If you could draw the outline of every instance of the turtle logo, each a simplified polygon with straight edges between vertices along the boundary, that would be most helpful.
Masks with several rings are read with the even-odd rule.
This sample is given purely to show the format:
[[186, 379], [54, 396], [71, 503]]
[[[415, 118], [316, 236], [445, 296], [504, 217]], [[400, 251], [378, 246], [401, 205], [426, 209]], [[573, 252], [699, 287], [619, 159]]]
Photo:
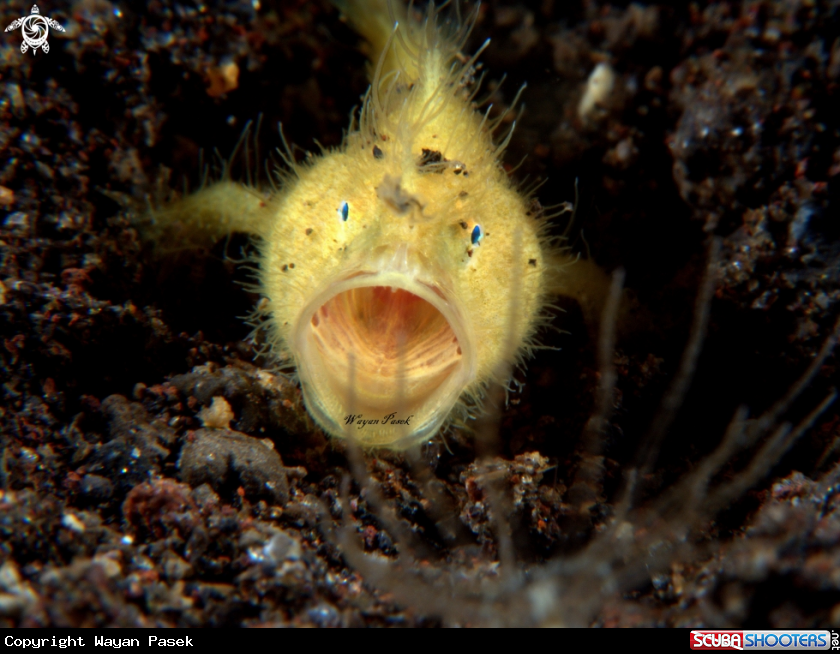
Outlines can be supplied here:
[[47, 54], [49, 51], [49, 45], [47, 39], [50, 27], [62, 32], [66, 30], [55, 20], [41, 16], [37, 5], [33, 5], [30, 15], [15, 20], [4, 30], [7, 32], [21, 28], [24, 42], [21, 45], [21, 52], [25, 54], [31, 46], [34, 55], [39, 47]]

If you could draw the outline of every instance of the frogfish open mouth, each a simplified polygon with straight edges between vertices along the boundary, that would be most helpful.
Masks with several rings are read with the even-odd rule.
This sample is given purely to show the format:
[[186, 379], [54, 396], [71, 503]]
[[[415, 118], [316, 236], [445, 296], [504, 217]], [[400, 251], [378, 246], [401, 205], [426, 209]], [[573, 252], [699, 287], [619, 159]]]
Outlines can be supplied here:
[[307, 406], [317, 421], [334, 434], [358, 423], [367, 444], [396, 444], [400, 429], [411, 442], [434, 436], [463, 391], [476, 377], [475, 337], [455, 297], [451, 296], [451, 284], [441, 284], [445, 272], [403, 243], [394, 250], [382, 249], [366, 259], [364, 268], [332, 281], [305, 306], [292, 330], [292, 342]]
[[295, 364], [308, 411], [334, 437], [351, 436], [365, 447], [405, 448], [433, 437], [445, 424], [477, 414], [489, 382], [505, 382], [510, 369], [528, 355], [561, 266], [560, 249], [545, 235], [546, 217], [537, 204], [517, 189], [499, 163], [513, 125], [502, 139], [493, 138], [497, 128], [508, 119], [504, 111], [491, 119], [489, 107], [480, 113], [474, 108], [476, 59], [460, 55], [473, 18], [450, 25], [432, 5], [421, 20], [411, 17], [400, 5], [382, 0], [336, 2], [372, 48], [372, 83], [342, 145], [302, 165], [286, 153], [287, 168], [277, 189], [266, 191], [224, 179], [155, 212], [152, 234], [161, 238], [173, 224], [190, 234], [214, 239], [234, 231], [252, 234], [258, 249], [259, 320], [277, 357]]

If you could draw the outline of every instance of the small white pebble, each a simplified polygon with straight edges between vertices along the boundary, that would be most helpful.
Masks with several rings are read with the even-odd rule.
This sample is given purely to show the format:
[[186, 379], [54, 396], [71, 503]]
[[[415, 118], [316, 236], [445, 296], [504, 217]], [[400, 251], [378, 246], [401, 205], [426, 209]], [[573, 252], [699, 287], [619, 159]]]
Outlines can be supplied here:
[[94, 563], [99, 564], [108, 578], [115, 578], [122, 574], [122, 567], [118, 559], [120, 553], [116, 551], [112, 551], [110, 552], [97, 554], [93, 559]]
[[614, 88], [616, 76], [612, 68], [608, 63], [602, 62], [597, 65], [592, 72], [587, 80], [585, 89], [578, 106], [577, 112], [580, 119], [585, 120], [589, 118], [592, 111], [598, 106], [603, 104]]
[[278, 564], [284, 560], [296, 560], [300, 558], [301, 554], [300, 544], [293, 538], [281, 532], [274, 535], [263, 547], [263, 553], [266, 559]]
[[213, 398], [211, 406], [204, 408], [198, 412], [197, 416], [202, 422], [205, 427], [213, 428], [230, 429], [230, 423], [235, 417], [230, 405], [224, 397], [218, 396]]
[[62, 525], [72, 531], [79, 533], [83, 533], [86, 528], [84, 524], [72, 513], [64, 513], [62, 517]]
[[302, 554], [302, 550], [298, 541], [294, 538], [282, 532], [277, 532], [260, 547], [253, 547], [249, 549], [249, 558], [252, 563], [259, 563], [277, 567], [285, 561], [294, 561], [299, 560]]

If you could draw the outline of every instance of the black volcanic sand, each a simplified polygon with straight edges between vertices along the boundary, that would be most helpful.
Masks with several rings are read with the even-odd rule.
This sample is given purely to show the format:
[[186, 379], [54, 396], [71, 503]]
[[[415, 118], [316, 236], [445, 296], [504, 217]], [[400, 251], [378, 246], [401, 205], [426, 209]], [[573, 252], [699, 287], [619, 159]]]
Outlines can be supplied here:
[[[456, 601], [431, 612], [395, 598], [349, 565], [329, 527], [352, 524], [360, 547], [385, 562], [407, 549], [374, 511], [370, 493], [352, 482], [344, 509], [341, 486], [351, 467], [344, 445], [329, 442], [306, 414], [298, 387], [274, 373], [241, 319], [260, 298], [241, 287], [249, 272], [233, 262], [250, 248], [240, 236], [207, 250], [155, 252], [139, 238], [145, 206], [201, 182], [200, 152], [211, 166], [231, 153], [247, 121], [263, 120], [258, 142], [265, 154], [280, 146], [279, 122], [301, 161], [309, 150], [338, 145], [368, 81], [358, 38], [325, 1], [192, 4], [55, 0], [40, 10], [67, 28], [49, 35], [50, 53], [20, 53], [20, 32], [0, 34], [0, 439], [0, 626], [461, 625]], [[582, 455], [599, 379], [596, 342], [575, 302], [563, 299], [546, 345], [515, 379], [525, 384], [501, 410], [499, 451], [489, 463], [507, 498], [501, 521], [511, 527], [517, 562], [537, 581], [550, 561], [580, 551], [610, 522], [619, 489], [680, 362], [712, 236], [721, 239], [710, 322], [693, 380], [651, 472], [639, 480], [640, 502], [660, 498], [715, 448], [738, 405], [759, 416], [792, 387], [832, 332], [840, 310], [840, 2], [699, 2], [681, 8], [623, 3], [491, 0], [482, 5], [468, 48], [493, 38], [483, 57], [484, 91], [498, 116], [526, 80], [523, 113], [504, 159], [516, 180], [548, 179], [536, 196], [547, 207], [580, 197], [568, 244], [609, 271], [623, 266], [634, 311], [621, 319], [614, 361], [618, 375], [600, 460]], [[752, 490], [695, 525], [682, 547], [661, 553], [662, 571], [618, 586], [586, 621], [607, 626], [840, 627], [840, 460], [838, 407], [830, 406]], [[402, 455], [369, 455], [365, 463], [399, 521], [421, 543], [414, 565], [455, 575], [492, 574], [500, 551], [472, 437], [458, 429], [424, 447], [420, 464], [446, 502], [432, 502]], [[837, 384], [836, 359], [831, 355], [778, 423], [801, 421]], [[588, 77], [601, 61], [615, 71], [615, 88], [582, 120], [576, 110]], [[755, 454], [755, 447], [726, 463], [712, 484], [736, 480]], [[512, 604], [504, 620], [528, 625], [536, 620], [524, 600]], [[0, 10], [3, 26], [30, 12], [30, 4], [14, 0]], [[568, 490], [588, 462], [589, 494]], [[563, 234], [569, 216], [561, 216], [553, 229]]]

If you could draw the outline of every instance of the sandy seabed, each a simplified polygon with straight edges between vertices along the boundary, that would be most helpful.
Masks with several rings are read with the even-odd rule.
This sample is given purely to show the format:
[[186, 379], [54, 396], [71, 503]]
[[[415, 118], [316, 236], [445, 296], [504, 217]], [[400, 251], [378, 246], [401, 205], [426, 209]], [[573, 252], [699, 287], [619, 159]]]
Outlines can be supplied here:
[[[473, 434], [456, 428], [410, 457], [380, 452], [362, 459], [325, 437], [303, 409], [300, 393], [248, 339], [250, 329], [241, 319], [260, 298], [241, 288], [249, 273], [233, 262], [250, 246], [237, 236], [208, 250], [154, 252], [141, 238], [145, 207], [201, 182], [201, 162], [229, 156], [248, 121], [263, 121], [258, 140], [266, 154], [281, 145], [278, 122], [302, 161], [308, 150], [337, 146], [368, 81], [357, 38], [326, 1], [182, 3], [54, 2], [39, 8], [67, 29], [49, 35], [50, 52], [20, 53], [20, 31], [0, 34], [0, 440], [0, 626], [456, 625], [536, 624], [806, 628], [840, 626], [840, 417], [829, 400], [838, 375], [831, 346], [840, 300], [840, 7], [836, 1], [698, 2], [682, 6], [594, 2], [484, 2], [467, 49], [493, 38], [483, 57], [484, 93], [500, 113], [527, 80], [523, 112], [504, 160], [517, 181], [547, 180], [535, 195], [545, 207], [580, 198], [568, 245], [610, 271], [623, 267], [634, 309], [617, 323], [617, 349], [605, 364], [576, 304], [562, 298], [546, 346], [515, 379], [523, 385], [478, 432], [499, 431], [494, 455], [479, 458]], [[610, 67], [615, 83], [582, 117], [578, 109], [591, 72], [601, 63]], [[30, 4], [13, 1], [0, 9], [3, 27], [30, 13]], [[651, 467], [643, 467], [651, 433], [662, 437]], [[685, 362], [692, 379], [683, 394], [673, 384]], [[597, 393], [611, 362], [617, 384]]]

